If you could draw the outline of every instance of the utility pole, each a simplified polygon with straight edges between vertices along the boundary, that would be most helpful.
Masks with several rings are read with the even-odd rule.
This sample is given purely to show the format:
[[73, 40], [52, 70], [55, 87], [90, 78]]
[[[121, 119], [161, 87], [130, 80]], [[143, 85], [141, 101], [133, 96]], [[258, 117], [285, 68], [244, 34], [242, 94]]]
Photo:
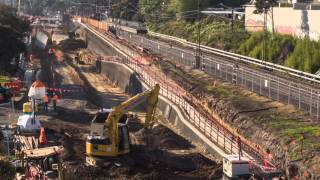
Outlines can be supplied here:
[[267, 59], [267, 46], [268, 30], [268, 26], [267, 28], [268, 24], [267, 22], [268, 20], [268, 11], [269, 1], [265, 1], [264, 8], [264, 31], [263, 46], [263, 51], [262, 53], [263, 61], [266, 61]]
[[234, 11], [235, 13], [235, 9], [232, 7], [227, 6], [222, 3], [219, 4], [219, 5], [229, 10], [231, 10], [232, 18], [231, 24], [232, 22], [231, 27], [233, 33], [234, 31], [234, 27], [235, 15]]
[[21, 8], [21, 0], [18, 0], [18, 13], [20, 16]]
[[234, 19], [235, 21], [234, 9], [232, 9], [232, 32], [234, 32]]
[[276, 33], [275, 32], [274, 23], [274, 17], [273, 6], [271, 6], [271, 12], [272, 26], [272, 34]]
[[197, 34], [198, 46], [196, 53], [195, 66], [195, 68], [200, 68], [201, 60], [201, 31], [200, 16], [200, 0], [196, 1], [198, 2], [198, 13], [197, 17], [198, 23], [198, 30]]

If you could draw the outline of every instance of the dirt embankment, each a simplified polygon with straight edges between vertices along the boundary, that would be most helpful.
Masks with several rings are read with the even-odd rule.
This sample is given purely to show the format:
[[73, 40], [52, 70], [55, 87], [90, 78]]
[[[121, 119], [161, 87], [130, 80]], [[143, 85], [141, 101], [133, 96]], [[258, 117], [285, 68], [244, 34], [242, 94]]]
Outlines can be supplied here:
[[[202, 101], [205, 107], [208, 111], [217, 115], [234, 127], [243, 135], [252, 141], [271, 151], [273, 155], [273, 162], [279, 167], [286, 171], [290, 178], [310, 179], [320, 179], [320, 167], [319, 163], [320, 157], [319, 134], [312, 132], [319, 126], [307, 121], [310, 117], [302, 114], [291, 107], [266, 99], [222, 81], [216, 79], [200, 71], [191, 69], [179, 64], [173, 64], [173, 62], [163, 60], [158, 62], [157, 66], [166, 74], [176, 82]], [[302, 141], [299, 134], [305, 134], [304, 145], [302, 147]]]

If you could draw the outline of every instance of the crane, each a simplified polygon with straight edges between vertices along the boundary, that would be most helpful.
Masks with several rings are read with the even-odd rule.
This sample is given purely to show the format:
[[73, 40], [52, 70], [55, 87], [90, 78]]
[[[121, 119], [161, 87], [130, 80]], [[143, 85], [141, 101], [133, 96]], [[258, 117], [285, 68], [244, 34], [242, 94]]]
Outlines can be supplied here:
[[[160, 88], [159, 84], [156, 84], [151, 90], [147, 90], [132, 97], [126, 101], [117, 106], [113, 107], [113, 109], [105, 111], [107, 115], [107, 119], [102, 123], [96, 123], [92, 122], [91, 125], [90, 135], [87, 137], [86, 144], [86, 160], [87, 164], [92, 165], [97, 165], [97, 159], [108, 157], [115, 157], [122, 154], [126, 154], [130, 152], [130, 143], [129, 132], [128, 127], [126, 123], [120, 123], [119, 121], [124, 114], [142, 104], [145, 102], [147, 106], [146, 111], [146, 116], [144, 126], [144, 128], [149, 129], [154, 119], [153, 116], [157, 105]], [[104, 117], [101, 114], [97, 116]]]

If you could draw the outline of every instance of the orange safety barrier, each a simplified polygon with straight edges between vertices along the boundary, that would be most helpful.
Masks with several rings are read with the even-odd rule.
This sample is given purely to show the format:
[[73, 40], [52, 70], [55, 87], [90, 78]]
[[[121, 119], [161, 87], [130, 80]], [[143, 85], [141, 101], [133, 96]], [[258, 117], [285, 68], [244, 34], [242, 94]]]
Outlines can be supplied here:
[[23, 87], [23, 82], [19, 81], [15, 81], [17, 82], [8, 82], [4, 83], [4, 87], [9, 88], [11, 91], [11, 93], [15, 94], [19, 92], [20, 92], [20, 91]]

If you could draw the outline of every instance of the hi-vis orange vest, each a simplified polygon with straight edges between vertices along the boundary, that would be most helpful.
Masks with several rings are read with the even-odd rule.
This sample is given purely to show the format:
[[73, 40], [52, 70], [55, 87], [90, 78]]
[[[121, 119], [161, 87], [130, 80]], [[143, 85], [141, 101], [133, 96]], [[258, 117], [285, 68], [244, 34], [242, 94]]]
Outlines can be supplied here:
[[53, 101], [57, 102], [58, 100], [58, 96], [56, 95], [54, 95], [52, 99]]
[[49, 100], [47, 95], [46, 94], [43, 98], [43, 100], [46, 104], [47, 102], [48, 104]]

